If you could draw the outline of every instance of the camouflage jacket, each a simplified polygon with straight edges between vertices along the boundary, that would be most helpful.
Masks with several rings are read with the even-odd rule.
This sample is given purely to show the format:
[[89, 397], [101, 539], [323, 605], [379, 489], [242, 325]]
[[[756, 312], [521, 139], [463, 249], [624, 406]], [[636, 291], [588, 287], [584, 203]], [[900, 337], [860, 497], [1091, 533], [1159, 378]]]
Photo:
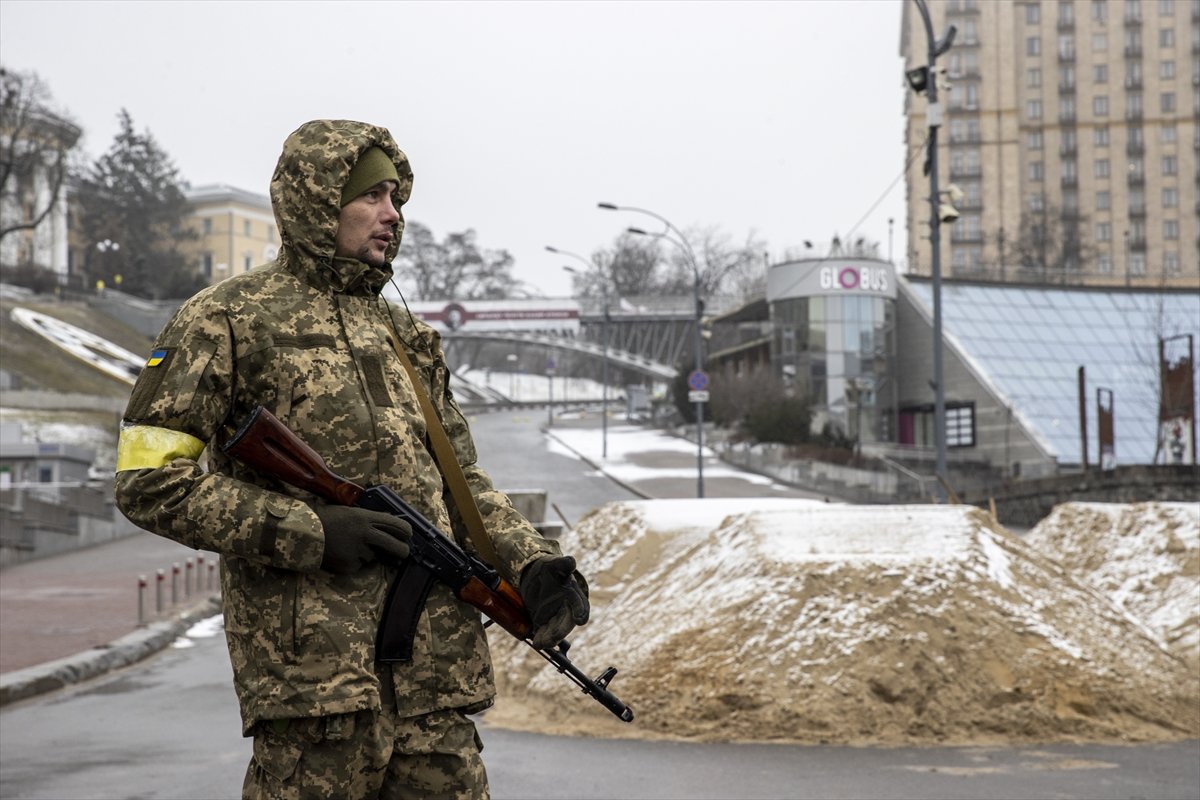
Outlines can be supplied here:
[[[332, 470], [361, 485], [388, 484], [442, 529], [465, 539], [448, 508], [441, 475], [426, 446], [426, 423], [392, 342], [406, 349], [450, 437], [502, 564], [497, 565], [511, 582], [533, 558], [558, 552], [557, 546], [539, 536], [479, 467], [467, 423], [448, 389], [448, 373], [437, 332], [404, 312], [389, 309], [379, 294], [391, 270], [333, 256], [341, 187], [360, 152], [375, 144], [391, 155], [402, 181], [397, 204], [406, 200], [412, 184], [407, 159], [384, 129], [351, 122], [308, 123], [289, 137], [272, 180], [271, 195], [283, 242], [277, 261], [209, 288], [186, 302], [160, 334], [129, 400], [119, 445], [116, 493], [119, 509], [137, 525], [187, 545], [221, 554], [226, 634], [246, 733], [258, 720], [344, 713], [379, 706], [381, 674], [374, 663], [374, 639], [392, 569], [379, 565], [348, 576], [319, 571], [325, 544], [314, 497], [231, 461], [218, 447], [258, 403], [265, 406], [323, 456]], [[449, 707], [484, 707], [494, 695], [490, 659], [478, 613], [435, 585], [419, 625], [412, 662], [392, 666], [392, 679], [401, 714], [416, 714]], [[399, 246], [399, 235], [387, 253], [390, 262]]]

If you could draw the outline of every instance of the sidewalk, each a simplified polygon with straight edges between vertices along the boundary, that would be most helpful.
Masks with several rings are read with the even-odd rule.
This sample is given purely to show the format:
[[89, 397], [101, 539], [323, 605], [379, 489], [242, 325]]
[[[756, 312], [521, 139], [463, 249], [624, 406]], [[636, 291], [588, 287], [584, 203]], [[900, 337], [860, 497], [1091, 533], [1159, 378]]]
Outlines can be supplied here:
[[[208, 601], [210, 593], [193, 587], [191, 598], [184, 595], [186, 560], [204, 556], [203, 585], [208, 584], [207, 565], [217, 563], [214, 555], [188, 549], [167, 539], [141, 531], [128, 537], [80, 550], [6, 567], [0, 575], [0, 705], [25, 692], [14, 688], [14, 684], [44, 683], [47, 675], [68, 674], [87, 677], [146, 656], [147, 642], [157, 645], [159, 638], [170, 636], [161, 646], [171, 643], [174, 629], [183, 625], [182, 614], [217, 608]], [[165, 571], [164, 615], [155, 617], [155, 592], [156, 570]], [[149, 625], [138, 627], [138, 577], [146, 577], [145, 609]], [[172, 568], [177, 562], [180, 566], [179, 603], [171, 607]]]

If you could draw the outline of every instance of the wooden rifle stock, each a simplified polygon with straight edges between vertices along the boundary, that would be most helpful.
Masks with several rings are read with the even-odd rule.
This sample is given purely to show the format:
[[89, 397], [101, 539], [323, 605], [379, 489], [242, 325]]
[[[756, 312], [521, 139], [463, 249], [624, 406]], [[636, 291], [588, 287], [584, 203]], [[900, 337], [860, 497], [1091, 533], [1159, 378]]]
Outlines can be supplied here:
[[225, 453], [262, 472], [317, 495], [334, 504], [356, 506], [365, 489], [331, 471], [320, 455], [262, 406], [257, 406], [231, 439], [221, 447]]

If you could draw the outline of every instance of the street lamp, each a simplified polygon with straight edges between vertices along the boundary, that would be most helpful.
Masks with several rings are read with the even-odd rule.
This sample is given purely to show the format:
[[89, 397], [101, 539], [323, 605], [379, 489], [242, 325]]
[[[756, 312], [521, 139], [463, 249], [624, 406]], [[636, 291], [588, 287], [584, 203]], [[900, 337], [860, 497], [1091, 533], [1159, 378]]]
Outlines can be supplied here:
[[[655, 234], [633, 227], [627, 228], [627, 232], [637, 235], [642, 235], [665, 239], [681, 249], [690, 264], [693, 273], [694, 315], [694, 373], [701, 373], [703, 369], [702, 342], [702, 316], [703, 308], [700, 296], [700, 276], [696, 258], [685, 236], [668, 220], [655, 212], [640, 208], [615, 205], [611, 203], [599, 202], [598, 207], [605, 210], [630, 211], [647, 215], [664, 224], [665, 230], [661, 233]], [[697, 498], [704, 498], [703, 463], [704, 431], [704, 403], [699, 401], [695, 405], [697, 436]], [[667, 232], [673, 232], [679, 240], [667, 236]]]
[[[601, 273], [603, 300], [602, 350], [602, 460], [607, 460], [608, 381], [608, 375], [610, 319], [609, 300], [609, 282], [607, 277]], [[551, 253], [569, 256], [578, 260], [590, 269], [594, 269], [599, 273], [599, 268], [581, 256], [572, 252], [566, 251], [548, 245], [544, 248]], [[580, 271], [570, 266], [563, 266], [564, 271], [577, 275], [583, 275]]]
[[[120, 249], [120, 243], [110, 239], [106, 239], [96, 243], [96, 248], [101, 254], [108, 267], [108, 272], [112, 273], [112, 265], [111, 261], [113, 256], [108, 255], [111, 253], [115, 255]], [[96, 285], [98, 292], [103, 286], [103, 279], [96, 279]]]
[[956, 27], [950, 24], [943, 39], [935, 39], [930, 14], [925, 0], [914, 0], [924, 23], [928, 46], [928, 65], [907, 71], [906, 76], [914, 92], [927, 92], [928, 160], [931, 216], [930, 227], [933, 318], [933, 378], [935, 394], [935, 437], [936, 461], [935, 472], [939, 479], [939, 494], [945, 500], [946, 474], [946, 424], [943, 370], [940, 243], [940, 225], [943, 219], [938, 181], [938, 129], [942, 122], [942, 110], [937, 101], [938, 79], [936, 64], [937, 57], [950, 49], [956, 33]]

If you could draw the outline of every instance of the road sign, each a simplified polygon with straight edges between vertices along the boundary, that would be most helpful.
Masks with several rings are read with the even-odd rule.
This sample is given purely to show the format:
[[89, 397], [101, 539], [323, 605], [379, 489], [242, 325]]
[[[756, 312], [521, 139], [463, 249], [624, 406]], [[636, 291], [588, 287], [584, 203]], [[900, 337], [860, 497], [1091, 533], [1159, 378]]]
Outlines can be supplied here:
[[698, 391], [706, 390], [709, 385], [709, 377], [707, 373], [702, 370], [693, 370], [688, 377], [687, 382], [690, 389]]
[[711, 394], [706, 390], [690, 390], [688, 394], [689, 403], [708, 403]]

